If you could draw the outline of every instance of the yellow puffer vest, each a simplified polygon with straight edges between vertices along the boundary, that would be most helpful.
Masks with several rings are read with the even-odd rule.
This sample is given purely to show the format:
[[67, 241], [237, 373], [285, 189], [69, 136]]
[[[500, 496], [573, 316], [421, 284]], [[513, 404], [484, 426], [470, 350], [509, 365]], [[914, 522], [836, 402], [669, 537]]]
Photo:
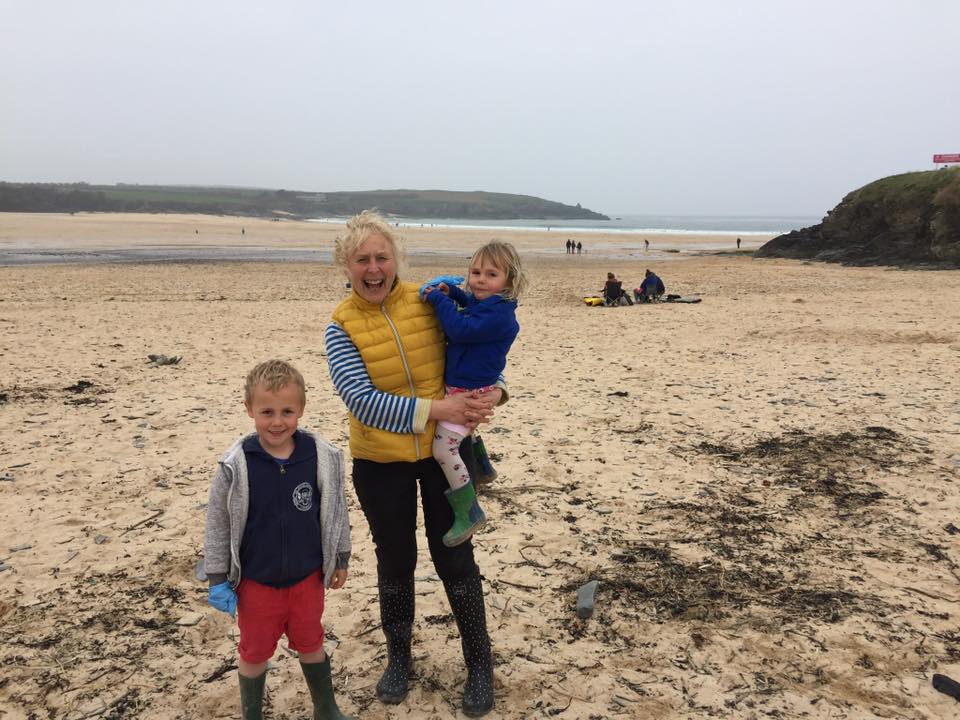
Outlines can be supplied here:
[[[438, 399], [444, 396], [444, 369], [445, 339], [431, 304], [420, 302], [418, 285], [398, 282], [381, 305], [371, 304], [354, 292], [336, 308], [331, 318], [347, 332], [360, 353], [373, 383], [379, 390], [400, 396]], [[380, 462], [410, 462], [431, 457], [435, 422], [428, 422], [425, 432], [420, 434], [393, 433], [365, 425], [350, 414], [350, 450], [353, 457]]]

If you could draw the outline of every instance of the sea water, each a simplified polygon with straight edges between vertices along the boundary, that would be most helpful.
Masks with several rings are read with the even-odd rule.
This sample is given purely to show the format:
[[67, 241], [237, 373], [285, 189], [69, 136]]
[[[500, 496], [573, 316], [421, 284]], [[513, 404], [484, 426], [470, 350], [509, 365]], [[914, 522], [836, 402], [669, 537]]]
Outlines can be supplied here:
[[[554, 231], [560, 234], [568, 231], [579, 232], [615, 234], [684, 235], [713, 235], [766, 236], [783, 234], [819, 223], [821, 218], [810, 216], [741, 216], [621, 214], [611, 216], [611, 220], [568, 220], [519, 219], [501, 220], [414, 218], [389, 218], [399, 227], [443, 227], [506, 230], [521, 230]], [[337, 217], [310, 219], [314, 222], [343, 224], [347, 218]]]

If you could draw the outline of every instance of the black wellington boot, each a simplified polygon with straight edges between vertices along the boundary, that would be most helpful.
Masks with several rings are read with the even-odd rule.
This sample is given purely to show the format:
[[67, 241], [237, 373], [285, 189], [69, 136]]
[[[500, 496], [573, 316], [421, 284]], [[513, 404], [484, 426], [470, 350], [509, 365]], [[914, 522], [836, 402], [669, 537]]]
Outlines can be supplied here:
[[491, 648], [486, 626], [484, 599], [480, 576], [443, 582], [460, 634], [463, 652], [468, 674], [463, 693], [463, 712], [470, 717], [480, 717], [490, 711], [494, 704], [493, 678]]
[[414, 580], [412, 576], [400, 581], [380, 581], [379, 586], [379, 597], [382, 628], [386, 638], [388, 657], [388, 665], [377, 685], [376, 694], [381, 701], [388, 704], [398, 704], [407, 696], [411, 661], [411, 652], [412, 630], [415, 607]]

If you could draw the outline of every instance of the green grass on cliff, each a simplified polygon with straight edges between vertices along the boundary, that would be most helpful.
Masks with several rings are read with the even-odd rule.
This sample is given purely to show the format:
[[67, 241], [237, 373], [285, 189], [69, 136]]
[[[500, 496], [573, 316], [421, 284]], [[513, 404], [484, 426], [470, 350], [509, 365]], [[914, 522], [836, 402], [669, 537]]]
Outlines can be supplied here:
[[892, 196], [907, 199], [914, 197], [930, 198], [944, 188], [951, 184], [960, 183], [960, 167], [934, 171], [924, 171], [908, 173], [887, 177], [871, 183], [853, 192], [850, 197], [863, 201], [879, 201]]

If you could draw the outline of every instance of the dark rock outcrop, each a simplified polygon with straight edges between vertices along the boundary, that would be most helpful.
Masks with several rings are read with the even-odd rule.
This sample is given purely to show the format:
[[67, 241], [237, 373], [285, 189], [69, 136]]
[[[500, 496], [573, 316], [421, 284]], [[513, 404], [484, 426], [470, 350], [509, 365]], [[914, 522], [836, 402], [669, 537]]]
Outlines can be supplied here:
[[952, 268], [960, 267], [960, 167], [941, 170], [910, 173], [881, 179], [850, 193], [817, 225], [774, 238], [755, 252], [754, 257], [808, 259], [852, 265], [883, 265]]

